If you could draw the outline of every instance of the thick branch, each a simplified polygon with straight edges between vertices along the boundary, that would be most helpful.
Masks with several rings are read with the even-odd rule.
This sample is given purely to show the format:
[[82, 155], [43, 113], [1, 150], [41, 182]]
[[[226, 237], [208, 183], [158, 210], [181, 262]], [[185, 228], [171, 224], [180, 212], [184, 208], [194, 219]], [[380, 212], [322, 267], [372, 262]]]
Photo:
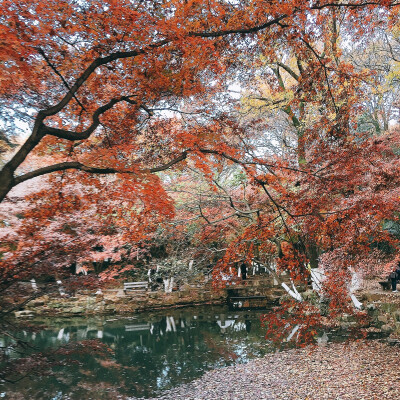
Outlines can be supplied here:
[[266, 22], [263, 24], [249, 28], [236, 29], [216, 31], [214, 32], [190, 32], [188, 36], [208, 38], [206, 37], [214, 38], [228, 35], [233, 34], [244, 34], [255, 33], [265, 29], [273, 25], [278, 25], [280, 21], [281, 21], [289, 16], [286, 14], [282, 14], [282, 15]]
[[43, 135], [51, 135], [62, 139], [73, 140], [83, 140], [89, 138], [90, 136], [99, 125], [100, 123], [100, 116], [104, 113], [112, 108], [116, 104], [123, 101], [131, 101], [128, 96], [123, 96], [123, 97], [111, 99], [108, 103], [100, 107], [93, 113], [92, 122], [90, 126], [85, 130], [81, 132], [77, 132], [71, 131], [50, 127], [43, 125], [42, 128]]
[[61, 111], [69, 102], [73, 98], [75, 94], [84, 83], [97, 68], [101, 66], [120, 59], [133, 58], [140, 54], [144, 54], [148, 51], [152, 49], [160, 47], [170, 42], [170, 40], [163, 40], [143, 48], [125, 52], [121, 51], [113, 53], [105, 57], [100, 57], [94, 60], [86, 69], [75, 82], [71, 88], [59, 103], [45, 110], [41, 111], [38, 113], [46, 117], [49, 116], [54, 115]]
[[[260, 210], [261, 211], [260, 209], [254, 210], [249, 209], [248, 211], [241, 210], [237, 208], [234, 204], [234, 200], [233, 199], [229, 194], [226, 189], [222, 186], [215, 180], [213, 178], [213, 181], [217, 187], [225, 193], [229, 201], [231, 208], [232, 208], [236, 211], [238, 215], [246, 216], [246, 217], [250, 216], [255, 213], [259, 214]], [[248, 205], [246, 201], [247, 207]]]
[[113, 174], [117, 173], [124, 174], [152, 173], [163, 171], [182, 161], [187, 157], [187, 153], [183, 152], [180, 156], [165, 164], [153, 168], [133, 170], [131, 169], [120, 169], [109, 167], [93, 167], [85, 165], [78, 161], [65, 162], [43, 167], [20, 176], [16, 177], [14, 180], [15, 184], [14, 186], [27, 180], [54, 172], [57, 172], [72, 169], [84, 171], [89, 173], [102, 174]]
[[130, 171], [119, 170], [112, 168], [103, 168], [93, 167], [87, 166], [77, 161], [72, 161], [70, 162], [65, 162], [43, 167], [20, 176], [15, 178], [15, 183], [16, 185], [27, 180], [40, 176], [51, 173], [71, 169], [80, 170], [92, 173], [104, 174], [125, 173], [134, 173]]
[[163, 171], [168, 169], [174, 165], [186, 159], [187, 157], [187, 153], [185, 150], [180, 156], [170, 161], [170, 162], [160, 166], [152, 168], [140, 170], [140, 172], [146, 172], [153, 173]]
[[[322, 9], [331, 7], [344, 8], [359, 8], [366, 7], [371, 5], [374, 6], [378, 6], [382, 5], [382, 1], [365, 1], [367, 2], [358, 3], [354, 3], [350, 2], [346, 3], [336, 2], [321, 4], [322, 5], [317, 4], [312, 6], [311, 9], [319, 10]], [[391, 7], [395, 7], [399, 5], [400, 5], [400, 3], [396, 2], [391, 3], [385, 6]]]
[[276, 62], [276, 64], [282, 68], [288, 73], [297, 81], [299, 80], [299, 75], [298, 75], [288, 66], [280, 62]]

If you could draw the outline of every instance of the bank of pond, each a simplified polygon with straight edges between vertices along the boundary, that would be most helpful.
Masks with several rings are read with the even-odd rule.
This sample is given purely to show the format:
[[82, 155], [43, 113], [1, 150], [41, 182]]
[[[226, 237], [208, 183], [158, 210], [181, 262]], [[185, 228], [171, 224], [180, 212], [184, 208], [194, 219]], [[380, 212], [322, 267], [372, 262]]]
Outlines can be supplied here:
[[[32, 325], [40, 327], [36, 332], [26, 330], [18, 332], [18, 337], [29, 344], [28, 352], [54, 353], [54, 366], [45, 375], [29, 376], [14, 384], [1, 384], [0, 389], [0, 398], [43, 399], [93, 399], [126, 398], [130, 396], [147, 398], [160, 395], [166, 390], [200, 377], [205, 371], [248, 361], [279, 349], [264, 338], [265, 330], [259, 320], [264, 311], [231, 311], [225, 306], [204, 306], [189, 308], [142, 313], [122, 317], [74, 318], [56, 318], [31, 321]], [[322, 331], [318, 340], [323, 343], [330, 340], [341, 340]], [[0, 345], [7, 347], [12, 339], [2, 336]], [[19, 353], [10, 351], [9, 358], [19, 358]], [[65, 346], [65, 352], [60, 354], [54, 351]], [[73, 351], [69, 350], [70, 345], [80, 345]], [[101, 343], [103, 346], [93, 348], [93, 343]]]

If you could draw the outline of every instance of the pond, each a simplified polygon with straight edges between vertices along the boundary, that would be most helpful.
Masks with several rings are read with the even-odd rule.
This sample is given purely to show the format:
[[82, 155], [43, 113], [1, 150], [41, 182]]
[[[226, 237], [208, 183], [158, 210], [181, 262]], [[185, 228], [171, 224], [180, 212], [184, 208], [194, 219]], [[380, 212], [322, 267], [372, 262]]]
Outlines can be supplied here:
[[75, 362], [69, 362], [62, 366], [53, 366], [52, 373], [44, 376], [29, 377], [7, 387], [0, 387], [0, 398], [25, 399], [109, 399], [133, 396], [146, 398], [160, 394], [165, 390], [199, 377], [207, 370], [218, 368], [236, 363], [244, 363], [253, 358], [262, 356], [277, 349], [264, 339], [264, 332], [260, 322], [261, 311], [229, 311], [227, 307], [222, 306], [216, 307], [208, 306], [137, 314], [127, 317], [119, 317], [52, 319], [43, 321], [45, 328], [35, 333], [22, 332], [24, 338], [38, 351], [46, 351], [68, 344], [97, 339], [109, 348], [109, 352], [80, 351], [74, 358]]

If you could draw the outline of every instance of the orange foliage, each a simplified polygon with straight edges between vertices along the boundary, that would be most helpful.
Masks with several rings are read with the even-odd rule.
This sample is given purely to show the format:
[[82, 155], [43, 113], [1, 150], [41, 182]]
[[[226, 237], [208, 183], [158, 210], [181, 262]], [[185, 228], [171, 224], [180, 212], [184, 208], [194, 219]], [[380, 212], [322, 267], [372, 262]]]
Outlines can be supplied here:
[[[118, 258], [127, 243], [138, 250], [174, 217], [184, 220], [200, 210], [193, 240], [205, 246], [220, 242], [220, 260], [214, 272], [216, 278], [227, 275], [236, 262], [277, 260], [278, 267], [289, 271], [292, 279], [308, 280], [307, 262], [324, 253], [336, 281], [329, 279], [332, 297], [343, 299], [347, 267], [361, 265], [360, 255], [370, 255], [371, 242], [385, 242], [397, 249], [397, 239], [381, 226], [384, 220], [398, 221], [400, 163], [396, 151], [400, 144], [399, 131], [373, 138], [357, 133], [356, 122], [363, 105], [360, 83], [368, 77], [368, 71], [356, 71], [353, 65], [344, 60], [333, 24], [339, 15], [344, 31], [358, 41], [385, 18], [395, 23], [398, 10], [397, 3], [389, 0], [347, 2], [290, 0], [275, 2], [260, 0], [241, 2], [190, 0], [131, 1], [127, 0], [93, 0], [88, 2], [7, 0], [0, 3], [0, 62], [2, 66], [0, 85], [1, 106], [12, 110], [6, 123], [14, 128], [22, 118], [29, 118], [31, 133], [3, 167], [0, 178], [3, 221], [13, 224], [5, 230], [1, 276], [6, 286], [14, 279], [26, 279], [38, 272], [37, 265], [48, 271], [89, 256], [94, 245], [103, 245], [108, 256]], [[255, 143], [265, 128], [260, 121], [242, 123], [233, 115], [240, 105], [227, 92], [232, 81], [239, 81], [244, 87], [254, 75], [265, 76], [273, 100], [284, 94], [282, 73], [294, 79], [284, 110], [298, 131], [296, 154], [285, 156], [260, 154]], [[206, 180], [208, 201], [186, 208], [175, 207], [179, 198], [166, 192], [172, 178], [158, 173], [174, 168], [178, 176], [194, 170]], [[224, 191], [215, 178], [227, 167], [241, 171], [244, 183]], [[281, 54], [298, 57], [296, 70], [276, 65]], [[18, 190], [35, 181], [38, 186], [24, 201]], [[178, 238], [187, 227], [176, 229]], [[19, 207], [20, 217], [11, 214]]]

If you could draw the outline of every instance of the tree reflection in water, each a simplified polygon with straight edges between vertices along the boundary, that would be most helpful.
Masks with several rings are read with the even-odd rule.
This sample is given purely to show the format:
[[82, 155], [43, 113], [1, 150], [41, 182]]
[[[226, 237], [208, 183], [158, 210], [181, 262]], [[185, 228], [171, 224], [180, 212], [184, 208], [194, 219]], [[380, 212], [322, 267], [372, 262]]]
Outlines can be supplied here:
[[47, 321], [48, 329], [35, 334], [25, 334], [25, 338], [42, 352], [63, 344], [91, 339], [97, 339], [110, 348], [111, 352], [107, 355], [76, 353], [73, 357], [76, 362], [72, 363], [68, 359], [63, 367], [53, 367], [53, 375], [23, 381], [13, 386], [5, 387], [1, 390], [8, 395], [12, 392], [26, 398], [68, 398], [73, 399], [92, 398], [101, 399], [121, 395], [149, 397], [166, 389], [191, 380], [203, 374], [206, 370], [243, 362], [272, 350], [265, 341], [263, 331], [260, 325], [260, 312], [245, 311], [232, 313], [224, 307], [203, 307], [192, 309], [186, 309], [156, 313], [139, 314], [126, 319], [94, 319], [86, 320], [78, 319]]

